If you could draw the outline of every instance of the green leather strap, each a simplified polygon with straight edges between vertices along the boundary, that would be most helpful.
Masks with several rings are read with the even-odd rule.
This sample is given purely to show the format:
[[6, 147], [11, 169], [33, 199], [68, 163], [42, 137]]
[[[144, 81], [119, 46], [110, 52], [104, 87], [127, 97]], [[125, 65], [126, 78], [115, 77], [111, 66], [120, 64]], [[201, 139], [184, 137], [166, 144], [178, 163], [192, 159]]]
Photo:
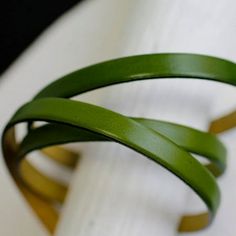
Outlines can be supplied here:
[[[184, 78], [195, 78], [220, 81], [231, 84], [236, 83], [235, 75], [236, 71], [235, 64], [221, 59], [206, 56], [189, 54], [158, 54], [154, 55], [135, 56], [102, 63], [79, 70], [60, 79], [51, 84], [36, 95], [35, 99], [18, 110], [6, 127], [3, 137], [3, 148], [7, 164], [17, 178], [21, 178], [17, 173], [18, 166], [23, 156], [35, 149], [55, 144], [77, 141], [112, 140], [127, 146], [141, 153], [169, 170], [189, 185], [203, 200], [207, 205], [210, 211], [210, 215], [206, 217], [206, 222], [199, 226], [188, 230], [195, 230], [204, 226], [212, 220], [218, 208], [220, 195], [213, 175], [187, 152], [188, 151], [202, 155], [212, 161], [219, 172], [225, 171], [225, 151], [222, 145], [215, 136], [185, 127], [164, 122], [137, 118], [129, 118], [117, 113], [89, 104], [64, 99], [98, 88], [119, 83], [146, 79], [179, 77]], [[8, 132], [15, 124], [23, 122], [39, 121], [48, 121], [50, 124], [35, 129], [31, 129], [19, 148], [15, 149], [14, 155], [10, 157], [11, 149]], [[58, 136], [58, 129], [63, 130]]]
[[235, 72], [236, 74], [236, 67], [234, 63], [229, 61], [213, 57], [193, 54], [150, 54], [152, 55], [133, 56], [109, 61], [101, 63], [78, 70], [55, 81], [39, 92], [35, 97], [35, 99], [46, 97], [59, 97], [68, 98], [95, 89], [114, 84], [148, 79], [169, 78], [188, 78], [209, 80], [213, 80], [230, 84], [236, 85]]
[[[226, 167], [226, 152], [225, 148], [221, 142], [217, 139], [215, 135], [185, 126], [168, 122], [153, 119], [135, 118], [129, 117], [139, 123], [153, 130], [166, 137], [179, 146], [191, 153], [197, 154], [208, 159], [211, 163], [214, 167], [218, 174], [223, 173]], [[105, 137], [80, 128], [66, 125], [62, 124], [47, 124], [31, 130], [27, 134], [21, 144], [21, 151], [25, 154], [20, 154], [23, 156], [32, 151], [54, 145], [76, 142], [106, 141], [112, 141]]]

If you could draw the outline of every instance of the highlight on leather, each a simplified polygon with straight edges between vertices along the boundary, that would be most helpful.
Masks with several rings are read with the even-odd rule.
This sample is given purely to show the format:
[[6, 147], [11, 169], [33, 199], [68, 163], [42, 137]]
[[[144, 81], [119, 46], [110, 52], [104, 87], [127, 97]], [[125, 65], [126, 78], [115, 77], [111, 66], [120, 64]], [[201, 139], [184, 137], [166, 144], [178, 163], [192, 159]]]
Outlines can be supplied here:
[[[3, 135], [2, 144], [5, 161], [10, 172], [21, 190], [30, 204], [47, 228], [54, 233], [59, 212], [55, 215], [51, 209], [56, 209], [54, 204], [63, 204], [68, 187], [44, 175], [31, 166], [25, 158], [30, 152], [43, 149], [45, 154], [51, 156], [55, 161], [67, 166], [75, 166], [77, 155], [69, 151], [53, 146], [73, 142], [114, 141], [126, 146], [142, 154], [151, 160], [161, 165], [179, 178], [195, 191], [207, 206], [208, 212], [184, 216], [181, 220], [178, 231], [185, 232], [199, 230], [207, 226], [213, 221], [220, 203], [220, 192], [215, 178], [223, 173], [226, 167], [226, 151], [224, 146], [218, 138], [212, 133], [216, 131], [205, 132], [181, 125], [163, 121], [136, 117], [128, 117], [104, 108], [83, 102], [70, 100], [70, 97], [89, 91], [114, 84], [150, 79], [179, 78], [192, 78], [217, 81], [234, 85], [236, 84], [236, 65], [232, 62], [213, 57], [193, 54], [152, 54], [123, 58], [101, 63], [78, 70], [55, 81], [42, 90], [30, 101], [18, 109], [6, 126]], [[14, 127], [20, 123], [28, 123], [28, 131], [24, 139], [16, 143]], [[24, 193], [25, 189], [39, 201], [44, 201], [44, 208], [46, 212], [41, 213], [39, 205]], [[200, 155], [207, 159], [209, 164], [204, 167], [191, 153]], [[46, 121], [46, 124], [39, 126], [34, 125], [34, 121]]]

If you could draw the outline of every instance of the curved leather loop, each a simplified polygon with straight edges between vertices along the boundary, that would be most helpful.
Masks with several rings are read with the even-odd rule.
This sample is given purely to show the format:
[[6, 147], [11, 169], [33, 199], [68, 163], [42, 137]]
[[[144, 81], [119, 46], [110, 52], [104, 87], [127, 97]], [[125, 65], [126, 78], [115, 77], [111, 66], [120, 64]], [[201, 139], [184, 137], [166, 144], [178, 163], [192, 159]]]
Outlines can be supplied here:
[[[216, 175], [222, 174], [225, 168], [225, 161], [226, 152], [224, 147], [214, 135], [184, 126], [162, 121], [139, 118], [132, 118], [135, 120], [158, 132], [167, 137], [181, 147], [188, 151], [208, 158], [212, 163], [207, 166]], [[22, 151], [26, 154], [31, 151], [39, 149], [43, 147], [58, 144], [62, 144], [71, 142], [86, 141], [110, 141], [110, 140], [85, 130], [58, 124], [49, 124], [32, 130], [28, 134], [22, 142], [21, 147]], [[179, 229], [186, 231], [186, 226], [193, 228], [202, 227], [204, 222], [206, 225], [207, 214], [202, 214], [192, 217], [184, 217]]]
[[[204, 222], [197, 226], [184, 227], [186, 231], [195, 230], [207, 225], [211, 220], [216, 212], [219, 201], [219, 192], [212, 175], [197, 161], [189, 154], [179, 147], [181, 145], [188, 151], [194, 151], [183, 145], [171, 139], [171, 131], [167, 129], [166, 134], [159, 130], [155, 130], [155, 122], [128, 118], [107, 110], [83, 103], [60, 99], [60, 97], [68, 98], [91, 90], [109, 85], [125, 82], [156, 78], [170, 78], [174, 77], [183, 78], [195, 78], [219, 81], [235, 85], [236, 81], [234, 78], [236, 70], [234, 63], [220, 59], [201, 55], [187, 54], [159, 54], [155, 55], [147, 55], [124, 58], [102, 63], [82, 69], [66, 76], [56, 81], [44, 89], [35, 97], [35, 101], [25, 105], [22, 109], [19, 110], [8, 125], [6, 130], [18, 122], [26, 121], [43, 120], [55, 123], [46, 127], [60, 126], [65, 123], [75, 130], [75, 127], [83, 128], [99, 135], [122, 143], [140, 152], [167, 168], [191, 186], [207, 204], [211, 214], [199, 218]], [[4, 138], [3, 145], [6, 161], [10, 169], [14, 169], [14, 175], [20, 159], [9, 158], [9, 154], [11, 147], [9, 143], [7, 131]], [[206, 152], [202, 154], [214, 162], [220, 171], [223, 171], [225, 166], [224, 151], [219, 155], [212, 155], [212, 153]], [[23, 147], [28, 144], [25, 140], [19, 149], [13, 154], [19, 158], [19, 153], [24, 154]], [[176, 135], [182, 133], [176, 127], [174, 128]], [[120, 131], [118, 126], [114, 125], [115, 121], [124, 129]], [[93, 123], [92, 116], [95, 116], [97, 122]], [[30, 130], [28, 135], [34, 137], [31, 132], [35, 130]], [[71, 112], [70, 116], [66, 117], [66, 112]], [[57, 98], [46, 98], [44, 97], [59, 97]], [[98, 113], [100, 119], [97, 120]], [[156, 147], [162, 147], [161, 150]], [[69, 129], [67, 125], [65, 129]]]
[[[104, 136], [115, 141], [123, 144], [143, 154], [168, 169], [188, 184], [206, 203], [213, 217], [219, 204], [219, 190], [212, 175], [196, 160], [189, 154], [165, 137], [133, 120], [111, 111], [92, 105], [75, 101], [58, 98], [44, 98], [38, 99], [27, 104], [22, 107], [18, 111], [13, 117], [7, 126], [6, 130], [20, 122], [37, 120], [44, 121], [50, 121], [69, 124], [69, 125], [82, 128]], [[17, 158], [5, 161], [11, 162], [12, 167], [16, 169], [19, 162], [24, 154], [19, 148]], [[7, 153], [7, 139], [5, 139], [4, 147], [4, 153]]]

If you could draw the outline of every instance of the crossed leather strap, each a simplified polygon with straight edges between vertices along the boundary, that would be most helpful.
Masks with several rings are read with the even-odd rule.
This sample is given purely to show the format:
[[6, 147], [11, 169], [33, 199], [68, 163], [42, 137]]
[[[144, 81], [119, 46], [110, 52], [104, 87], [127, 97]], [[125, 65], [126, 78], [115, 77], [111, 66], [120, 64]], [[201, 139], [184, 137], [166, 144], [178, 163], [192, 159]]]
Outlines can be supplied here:
[[[193, 54], [152, 54], [123, 58], [101, 63], [78, 70], [57, 80], [43, 89], [30, 101], [17, 110], [5, 128], [2, 140], [3, 153], [7, 166], [17, 185], [42, 222], [52, 234], [55, 230], [60, 212], [57, 205], [62, 205], [67, 194], [68, 186], [43, 174], [34, 167], [26, 158], [29, 153], [36, 150], [41, 150], [43, 154], [54, 160], [55, 165], [63, 165], [73, 170], [79, 157], [77, 153], [71, 151], [55, 145], [73, 142], [114, 141], [126, 146], [140, 153], [168, 170], [191, 187], [207, 206], [208, 211], [204, 213], [183, 216], [178, 227], [179, 232], [195, 231], [203, 228], [210, 224], [215, 217], [220, 201], [220, 192], [215, 178], [224, 172], [226, 165], [226, 151], [224, 146], [215, 135], [236, 126], [236, 112], [212, 122], [208, 133], [181, 125], [158, 120], [135, 117], [129, 117], [101, 107], [68, 99], [71, 97], [99, 88], [115, 84], [150, 79], [179, 78], [193, 78], [207, 80], [212, 80], [229, 84], [236, 85], [236, 65], [232, 62], [213, 57]], [[28, 124], [27, 132], [24, 138], [18, 142], [15, 137], [15, 126], [20, 123]], [[192, 154], [197, 154], [207, 159], [209, 163], [206, 167], [198, 161]], [[40, 126], [35, 124], [34, 121], [45, 121]]]

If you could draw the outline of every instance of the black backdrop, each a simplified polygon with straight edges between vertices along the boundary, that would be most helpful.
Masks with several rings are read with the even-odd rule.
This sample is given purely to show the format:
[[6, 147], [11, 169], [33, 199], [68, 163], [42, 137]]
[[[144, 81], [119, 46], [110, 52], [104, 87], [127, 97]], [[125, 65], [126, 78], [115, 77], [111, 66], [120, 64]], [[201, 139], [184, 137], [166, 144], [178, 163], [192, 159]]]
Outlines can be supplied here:
[[74, 5], [81, 0], [36, 0], [1, 0], [0, 3], [0, 75], [34, 39], [50, 24], [59, 16]]

